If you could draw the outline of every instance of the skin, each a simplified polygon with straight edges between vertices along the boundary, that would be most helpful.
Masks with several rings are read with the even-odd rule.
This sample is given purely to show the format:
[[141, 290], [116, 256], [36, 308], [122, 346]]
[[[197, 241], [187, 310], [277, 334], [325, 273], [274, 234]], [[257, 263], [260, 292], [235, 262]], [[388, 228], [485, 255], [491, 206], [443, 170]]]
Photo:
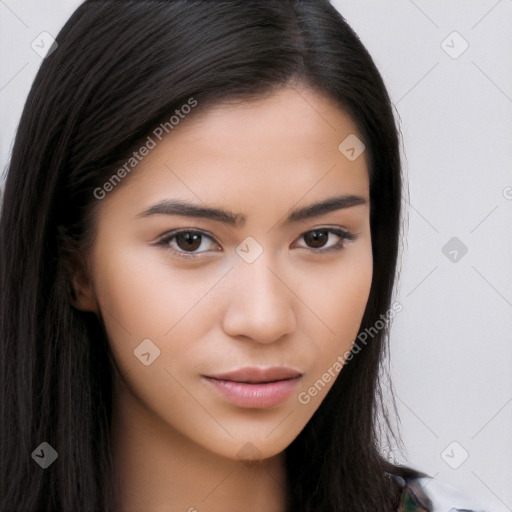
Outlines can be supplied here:
[[[337, 148], [348, 135], [358, 133], [352, 120], [329, 99], [305, 87], [289, 87], [257, 100], [218, 105], [182, 120], [114, 191], [98, 202], [94, 244], [86, 260], [87, 272], [76, 275], [77, 308], [95, 312], [103, 318], [116, 365], [112, 434], [114, 462], [120, 486], [120, 511], [283, 512], [286, 498], [283, 451], [304, 428], [334, 382], [334, 378], [305, 405], [298, 400], [299, 393], [307, 391], [353, 344], [366, 306], [372, 278], [372, 259], [369, 217], [369, 183], [366, 154], [350, 162]], [[235, 406], [200, 377], [248, 366], [289, 366], [304, 374], [292, 395], [283, 402], [265, 409]], [[235, 228], [210, 219], [163, 214], [140, 216], [142, 212], [165, 199], [178, 199], [246, 215], [246, 222]], [[339, 195], [363, 197], [364, 203], [289, 224], [281, 223], [290, 211]], [[175, 252], [187, 253], [186, 246], [175, 238], [165, 246], [155, 244], [163, 235], [179, 228], [205, 231], [205, 236], [190, 251], [198, 256], [194, 259], [181, 259]], [[331, 233], [316, 243], [303, 237], [314, 228], [342, 228], [358, 238], [345, 241], [341, 251], [325, 251], [343, 239]], [[161, 353], [149, 366], [143, 365], [133, 352], [145, 338], [151, 340]], [[253, 237], [264, 251], [250, 264], [235, 251], [249, 237]], [[248, 463], [244, 455], [257, 461]]]

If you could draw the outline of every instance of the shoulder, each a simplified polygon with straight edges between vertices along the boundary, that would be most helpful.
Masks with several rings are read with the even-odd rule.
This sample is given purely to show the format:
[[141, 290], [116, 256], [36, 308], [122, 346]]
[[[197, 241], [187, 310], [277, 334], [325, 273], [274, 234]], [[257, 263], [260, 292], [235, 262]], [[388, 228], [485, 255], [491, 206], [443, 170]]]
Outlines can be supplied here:
[[476, 502], [456, 488], [446, 483], [441, 482], [424, 474], [420, 476], [405, 476], [391, 475], [401, 488], [398, 506], [395, 512], [493, 512], [489, 510], [482, 508], [481, 504]]

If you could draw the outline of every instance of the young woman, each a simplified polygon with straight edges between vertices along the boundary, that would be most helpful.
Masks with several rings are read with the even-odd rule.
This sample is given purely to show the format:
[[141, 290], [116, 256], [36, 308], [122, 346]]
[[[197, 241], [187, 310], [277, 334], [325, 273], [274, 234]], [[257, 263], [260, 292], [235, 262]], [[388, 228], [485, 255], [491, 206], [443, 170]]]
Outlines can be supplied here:
[[401, 220], [401, 174], [398, 137], [389, 97], [372, 59], [349, 26], [327, 0], [166, 0], [88, 0], [76, 11], [57, 37], [57, 47], [44, 61], [30, 92], [16, 136], [5, 189], [0, 227], [1, 338], [1, 511], [262, 511], [273, 512], [450, 510], [458, 503], [442, 503], [434, 485], [423, 489], [425, 473], [389, 463], [382, 454], [378, 408], [387, 420], [379, 377], [388, 329], [396, 304], [392, 302]]

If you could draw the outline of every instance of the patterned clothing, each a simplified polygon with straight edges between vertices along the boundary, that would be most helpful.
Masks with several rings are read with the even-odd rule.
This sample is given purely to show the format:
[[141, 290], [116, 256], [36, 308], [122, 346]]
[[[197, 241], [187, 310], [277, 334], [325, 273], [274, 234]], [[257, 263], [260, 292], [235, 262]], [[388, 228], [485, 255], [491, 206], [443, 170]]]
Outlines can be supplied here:
[[394, 512], [491, 512], [479, 507], [475, 508], [475, 503], [470, 503], [467, 497], [463, 495], [455, 488], [451, 486], [440, 482], [427, 476], [423, 477], [415, 477], [405, 478], [395, 475], [390, 475], [399, 485], [402, 489], [397, 506]]

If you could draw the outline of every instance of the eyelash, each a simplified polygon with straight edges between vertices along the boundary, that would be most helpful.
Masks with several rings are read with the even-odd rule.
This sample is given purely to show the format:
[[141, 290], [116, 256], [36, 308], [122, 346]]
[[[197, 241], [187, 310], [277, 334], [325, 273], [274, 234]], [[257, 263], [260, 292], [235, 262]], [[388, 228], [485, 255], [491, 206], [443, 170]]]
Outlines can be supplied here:
[[[322, 254], [334, 252], [338, 252], [344, 249], [346, 242], [356, 241], [357, 236], [347, 231], [337, 228], [326, 228], [317, 228], [304, 232], [299, 238], [303, 238], [306, 234], [316, 232], [326, 232], [340, 237], [340, 241], [326, 249], [320, 248], [314, 248], [300, 247], [305, 248], [316, 254]], [[185, 259], [197, 259], [201, 253], [190, 253], [170, 247], [169, 244], [176, 236], [182, 233], [185, 233], [202, 236], [214, 241], [213, 237], [202, 231], [193, 229], [178, 229], [165, 234], [157, 241], [155, 245], [160, 246], [172, 251], [174, 253], [179, 257]], [[201, 251], [205, 253], [209, 251]]]

